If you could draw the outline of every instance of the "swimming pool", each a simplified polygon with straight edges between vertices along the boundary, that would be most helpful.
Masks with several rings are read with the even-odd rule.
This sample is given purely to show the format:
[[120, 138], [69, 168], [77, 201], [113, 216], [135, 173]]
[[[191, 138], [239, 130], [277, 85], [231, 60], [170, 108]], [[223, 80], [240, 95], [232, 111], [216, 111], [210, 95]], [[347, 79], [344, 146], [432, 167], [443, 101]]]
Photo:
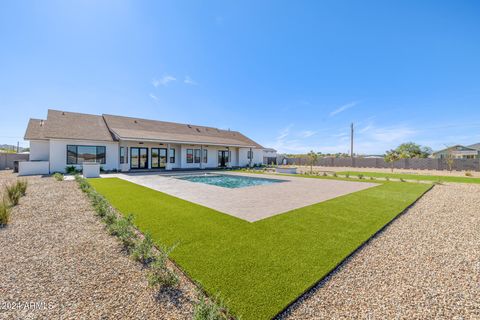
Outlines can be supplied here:
[[225, 175], [209, 174], [200, 175], [182, 176], [177, 178], [179, 179], [197, 183], [201, 183], [213, 185], [228, 188], [240, 188], [253, 186], [275, 184], [273, 183], [287, 182], [287, 180], [265, 178], [249, 177], [245, 176]]

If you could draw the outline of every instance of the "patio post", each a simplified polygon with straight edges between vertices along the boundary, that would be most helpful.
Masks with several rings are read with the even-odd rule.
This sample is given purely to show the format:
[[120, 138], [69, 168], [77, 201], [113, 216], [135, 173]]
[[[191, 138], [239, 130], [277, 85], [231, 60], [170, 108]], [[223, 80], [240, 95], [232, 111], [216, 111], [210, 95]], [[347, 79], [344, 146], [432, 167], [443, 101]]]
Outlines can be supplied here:
[[171, 144], [167, 144], [167, 156], [165, 170], [171, 170], [170, 155]]

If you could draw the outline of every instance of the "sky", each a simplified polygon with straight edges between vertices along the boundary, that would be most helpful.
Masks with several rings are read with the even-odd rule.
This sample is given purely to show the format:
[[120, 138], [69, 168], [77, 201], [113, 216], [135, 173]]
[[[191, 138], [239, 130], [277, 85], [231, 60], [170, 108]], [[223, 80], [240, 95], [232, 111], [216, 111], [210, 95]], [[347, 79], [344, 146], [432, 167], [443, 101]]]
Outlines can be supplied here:
[[324, 152], [349, 152], [350, 123], [355, 127], [354, 152], [361, 154], [380, 154], [408, 140], [436, 149], [455, 144], [480, 143], [480, 2], [476, 1], [221, 1], [46, 1], [0, 1], [0, 143], [28, 145], [22, 138], [29, 118], [45, 118], [48, 109], [98, 114], [104, 113], [210, 126], [239, 131], [266, 147], [272, 147], [283, 153]]

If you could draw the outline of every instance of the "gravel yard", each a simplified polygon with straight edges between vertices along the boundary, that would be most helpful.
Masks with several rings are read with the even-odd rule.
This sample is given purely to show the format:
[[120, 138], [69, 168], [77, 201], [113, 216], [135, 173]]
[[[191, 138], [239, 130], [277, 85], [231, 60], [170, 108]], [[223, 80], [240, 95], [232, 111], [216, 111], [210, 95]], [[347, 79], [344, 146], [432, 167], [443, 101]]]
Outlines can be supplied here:
[[[107, 234], [102, 223], [95, 215], [86, 196], [80, 191], [74, 181], [56, 181], [52, 178], [29, 177], [27, 195], [20, 200], [20, 204], [13, 209], [11, 223], [0, 231], [0, 318], [5, 319], [19, 318], [106, 319], [132, 318], [137, 319], [188, 319], [192, 318], [195, 287], [182, 275], [179, 289], [158, 293], [148, 288], [146, 272], [139, 263], [135, 262], [122, 252], [122, 247], [117, 239]], [[27, 308], [13, 309], [12, 303], [39, 303], [40, 309]], [[15, 176], [9, 172], [0, 171], [0, 186]]]
[[437, 185], [422, 198], [405, 214], [400, 217], [382, 233], [359, 251], [330, 278], [318, 285], [282, 315], [282, 319], [347, 319], [351, 318], [372, 319], [480, 319], [480, 186], [463, 184]]

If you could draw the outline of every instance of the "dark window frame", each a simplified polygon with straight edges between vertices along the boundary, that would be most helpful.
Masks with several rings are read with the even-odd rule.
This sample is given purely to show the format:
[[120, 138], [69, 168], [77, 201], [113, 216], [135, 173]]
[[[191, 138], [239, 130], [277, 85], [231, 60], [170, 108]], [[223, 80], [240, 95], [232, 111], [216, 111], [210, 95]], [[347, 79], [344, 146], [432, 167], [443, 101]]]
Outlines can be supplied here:
[[[66, 161], [67, 165], [79, 165], [83, 164], [83, 162], [79, 163], [78, 160], [78, 148], [81, 147], [96, 148], [95, 151], [95, 163], [104, 164], [106, 164], [106, 146], [86, 145], [72, 145], [68, 144], [66, 147]], [[98, 161], [99, 157], [97, 156], [102, 153], [102, 152], [99, 152], [99, 148], [103, 148], [103, 153], [103, 157], [99, 159], [102, 161]], [[69, 148], [75, 148], [74, 155], [69, 155], [70, 152], [74, 152], [69, 150]], [[75, 159], [74, 161], [70, 161], [68, 157], [74, 157]]]
[[[195, 163], [193, 162], [194, 160], [194, 154], [193, 150], [195, 149], [186, 149], [186, 163]], [[191, 157], [189, 159], [189, 155], [190, 153]]]
[[202, 158], [203, 163], [208, 163], [208, 149], [203, 149], [203, 153]]
[[201, 149], [194, 149], [194, 163], [200, 163], [201, 161]]
[[119, 154], [120, 160], [120, 164], [124, 164], [126, 159], [126, 147], [120, 147]]
[[[176, 153], [175, 148], [170, 148], [169, 153], [169, 159], [170, 163], [175, 163], [175, 159], [176, 161], [175, 156], [176, 156], [175, 153]], [[172, 150], [173, 152], [173, 157], [172, 154]]]

